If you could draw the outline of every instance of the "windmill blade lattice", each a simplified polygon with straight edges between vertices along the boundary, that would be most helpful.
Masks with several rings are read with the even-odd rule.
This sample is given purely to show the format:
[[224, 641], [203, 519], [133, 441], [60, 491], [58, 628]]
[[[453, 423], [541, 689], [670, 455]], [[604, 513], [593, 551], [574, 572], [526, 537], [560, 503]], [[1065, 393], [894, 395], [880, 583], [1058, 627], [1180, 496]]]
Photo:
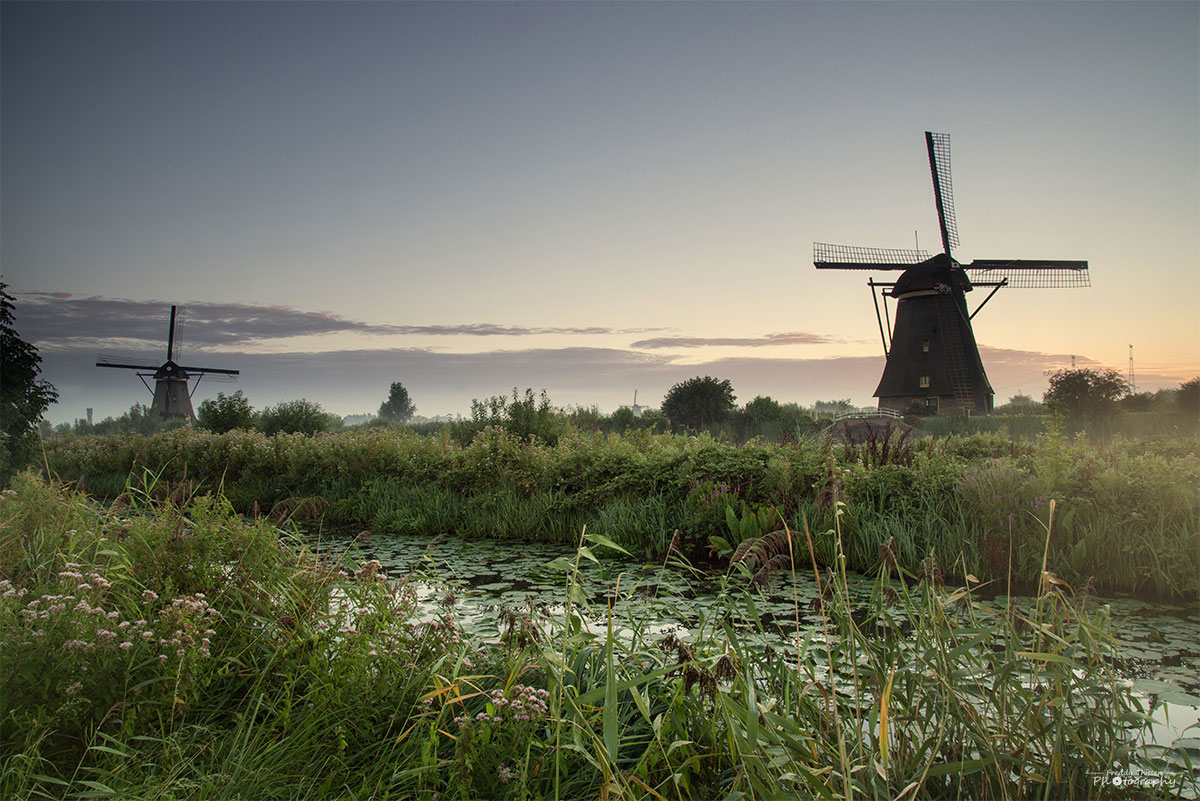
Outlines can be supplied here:
[[950, 163], [950, 139], [949, 134], [926, 132], [927, 146], [935, 194], [935, 199], [944, 251], [948, 255], [952, 248], [958, 247], [959, 241], [954, 203]]
[[814, 266], [818, 269], [903, 270], [930, 259], [929, 253], [922, 250], [863, 247], [820, 243], [814, 243]]
[[1077, 288], [1091, 286], [1087, 261], [1025, 260], [976, 260], [963, 267], [972, 282], [977, 284], [1006, 281], [1006, 286], [1016, 288]]

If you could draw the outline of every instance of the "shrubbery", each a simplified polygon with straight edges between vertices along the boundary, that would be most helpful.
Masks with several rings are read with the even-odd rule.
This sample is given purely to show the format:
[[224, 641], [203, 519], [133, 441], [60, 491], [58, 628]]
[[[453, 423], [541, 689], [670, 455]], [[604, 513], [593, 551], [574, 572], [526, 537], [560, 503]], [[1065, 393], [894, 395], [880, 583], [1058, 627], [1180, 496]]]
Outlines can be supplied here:
[[281, 402], [274, 406], [267, 407], [257, 414], [254, 422], [255, 428], [268, 436], [281, 433], [288, 434], [298, 433], [307, 435], [334, 430], [341, 426], [341, 418], [324, 411], [320, 404], [303, 399]]
[[221, 488], [243, 513], [293, 497], [322, 497], [328, 501], [327, 516], [380, 530], [569, 542], [583, 525], [649, 557], [662, 556], [677, 529], [689, 554], [705, 558], [710, 538], [726, 533], [726, 504], [738, 511], [772, 509], [795, 530], [829, 531], [839, 501], [850, 567], [868, 572], [878, 569], [880, 544], [894, 537], [904, 564], [914, 568], [933, 548], [954, 572], [1005, 578], [1011, 546], [1018, 581], [1037, 581], [1047, 500], [1057, 499], [1060, 513], [1051, 547], [1075, 582], [1092, 576], [1104, 589], [1167, 594], [1195, 593], [1200, 582], [1200, 563], [1194, 546], [1200, 507], [1194, 488], [1200, 481], [1200, 444], [1195, 437], [1114, 442], [1105, 449], [1050, 433], [1031, 444], [1019, 444], [1000, 434], [907, 441], [901, 445], [841, 446], [809, 438], [778, 446], [757, 440], [741, 446], [712, 438], [633, 431], [620, 435], [565, 430], [552, 445], [540, 435], [522, 436], [501, 426], [485, 426], [465, 445], [447, 427], [428, 437], [403, 429], [372, 429], [314, 436], [235, 431], [222, 435], [184, 429], [154, 436], [54, 437], [46, 445], [51, 469], [98, 492], [116, 495], [132, 467], [144, 465], [171, 481], [192, 481], [207, 489]]
[[200, 404], [197, 414], [197, 422], [199, 426], [215, 433], [223, 433], [236, 429], [248, 429], [254, 426], [255, 420], [253, 409], [241, 390], [237, 390], [233, 395], [227, 396], [219, 391], [216, 399], [207, 399]]

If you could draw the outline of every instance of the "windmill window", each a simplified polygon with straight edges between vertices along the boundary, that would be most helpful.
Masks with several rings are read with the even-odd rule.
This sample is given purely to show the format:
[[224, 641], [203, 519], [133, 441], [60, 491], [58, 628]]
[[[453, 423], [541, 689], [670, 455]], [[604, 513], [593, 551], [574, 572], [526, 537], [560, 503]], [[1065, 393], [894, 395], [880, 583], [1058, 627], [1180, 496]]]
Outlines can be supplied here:
[[922, 340], [922, 352], [928, 353], [930, 349], [930, 340]]
[[923, 388], [928, 388], [930, 385], [930, 376], [919, 376], [919, 386]]

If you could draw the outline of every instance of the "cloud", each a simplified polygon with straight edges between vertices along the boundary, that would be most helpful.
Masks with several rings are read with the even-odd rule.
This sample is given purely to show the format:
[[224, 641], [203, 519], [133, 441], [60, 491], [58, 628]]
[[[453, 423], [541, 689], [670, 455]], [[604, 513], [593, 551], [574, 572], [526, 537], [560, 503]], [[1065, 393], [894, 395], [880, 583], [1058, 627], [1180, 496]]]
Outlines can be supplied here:
[[[420, 335], [435, 336], [517, 337], [539, 335], [591, 335], [634, 334], [663, 330], [656, 328], [565, 327], [534, 327], [479, 323], [440, 325], [405, 325], [377, 324], [350, 319], [327, 312], [305, 312], [290, 307], [246, 304], [191, 303], [183, 307], [183, 318], [177, 322], [177, 331], [191, 348], [221, 348], [305, 336], [351, 333], [386, 336]], [[153, 347], [160, 351], [167, 335], [170, 303], [76, 296], [65, 293], [21, 292], [17, 306], [17, 322], [22, 336], [45, 350], [85, 344], [92, 348]]]
[[688, 337], [662, 337], [646, 339], [633, 342], [629, 347], [647, 349], [676, 348], [691, 348], [715, 346], [736, 346], [755, 347], [800, 344], [827, 344], [841, 341], [835, 338], [823, 335], [799, 332], [769, 334], [759, 337], [741, 338], [737, 337], [723, 338]]

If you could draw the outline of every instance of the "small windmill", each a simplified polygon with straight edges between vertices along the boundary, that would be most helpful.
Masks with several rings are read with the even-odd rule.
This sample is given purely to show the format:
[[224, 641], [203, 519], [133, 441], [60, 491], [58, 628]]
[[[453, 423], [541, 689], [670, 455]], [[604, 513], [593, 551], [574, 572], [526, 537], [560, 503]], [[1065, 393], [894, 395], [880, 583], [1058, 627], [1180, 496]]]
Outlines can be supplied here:
[[[952, 257], [950, 248], [959, 246], [951, 180], [949, 134], [925, 133], [943, 252], [933, 257], [921, 250], [871, 248], [814, 243], [814, 266], [818, 269], [902, 271], [898, 281], [884, 283], [869, 279], [886, 358], [885, 371], [874, 394], [879, 400], [879, 408], [904, 413], [916, 406], [933, 413], [958, 409], [970, 414], [991, 412], [994, 394], [986, 375], [970, 321], [1001, 287], [1036, 288], [1083, 287], [1090, 285], [1087, 261], [1020, 260], [976, 260], [965, 266]], [[993, 288], [973, 312], [968, 312], [965, 295], [975, 287]], [[885, 332], [888, 295], [896, 300], [895, 324], [889, 339]], [[878, 291], [884, 299], [881, 317]]]
[[[174, 361], [175, 350], [177, 306], [172, 305], [168, 338], [167, 360], [160, 366], [153, 366], [115, 363], [103, 358], [96, 362], [95, 366], [143, 371], [136, 374], [153, 394], [151, 412], [161, 417], [182, 416], [190, 421], [196, 419], [190, 398], [194, 388], [189, 392], [188, 381], [195, 374], [197, 382], [207, 374], [234, 376], [239, 374], [239, 370], [182, 366]], [[156, 382], [152, 390], [145, 379], [152, 376]]]

